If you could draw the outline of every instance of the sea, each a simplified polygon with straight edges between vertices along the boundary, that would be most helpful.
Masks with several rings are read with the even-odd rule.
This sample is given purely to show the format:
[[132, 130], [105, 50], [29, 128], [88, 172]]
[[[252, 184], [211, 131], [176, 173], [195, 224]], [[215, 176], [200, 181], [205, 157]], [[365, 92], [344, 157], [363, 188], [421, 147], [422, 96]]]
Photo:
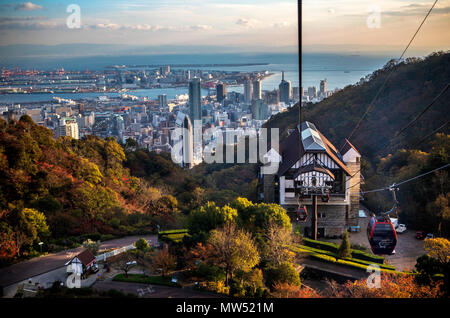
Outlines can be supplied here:
[[[62, 67], [67, 71], [102, 70], [109, 66], [116, 65], [173, 65], [172, 68], [199, 69], [207, 71], [268, 71], [273, 74], [262, 81], [262, 90], [272, 90], [277, 88], [282, 78], [282, 71], [285, 71], [285, 80], [291, 81], [292, 87], [299, 86], [299, 59], [298, 54], [252, 54], [181, 54], [159, 55], [107, 56], [97, 56], [73, 58], [52, 58], [48, 57], [8, 59], [8, 62], [0, 61], [0, 67], [12, 68], [17, 67], [24, 69], [55, 70]], [[327, 90], [341, 89], [348, 85], [354, 84], [367, 75], [384, 66], [392, 57], [388, 56], [321, 53], [303, 53], [302, 58], [302, 86], [306, 89], [310, 86], [320, 87], [320, 80], [327, 79]], [[49, 101], [56, 97], [75, 100], [103, 96], [117, 97], [120, 93], [99, 93], [62, 93], [12, 94], [0, 94], [0, 104], [12, 104]], [[175, 88], [164, 88], [142, 89], [133, 90], [127, 93], [136, 96], [157, 99], [158, 95], [166, 94], [168, 99], [174, 99], [177, 95], [188, 94], [188, 87], [179, 87]], [[243, 85], [229, 87], [227, 91], [243, 92]], [[218, 66], [205, 66], [175, 67], [179, 65], [193, 64], [198, 65], [215, 64]], [[263, 63], [265, 65], [243, 65], [243, 64]], [[208, 90], [203, 90], [202, 94], [206, 95]]]

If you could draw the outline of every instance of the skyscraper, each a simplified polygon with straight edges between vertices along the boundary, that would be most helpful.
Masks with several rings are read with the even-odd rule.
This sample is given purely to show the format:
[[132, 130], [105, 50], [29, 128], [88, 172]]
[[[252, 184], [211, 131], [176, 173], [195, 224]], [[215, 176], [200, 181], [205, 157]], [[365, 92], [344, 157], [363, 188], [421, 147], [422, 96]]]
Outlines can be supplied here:
[[261, 99], [261, 80], [257, 78], [253, 82], [253, 99], [257, 100], [260, 99]]
[[252, 84], [251, 80], [247, 77], [244, 82], [244, 99], [245, 103], [250, 103], [252, 98]]
[[191, 122], [193, 122], [197, 120], [202, 120], [202, 116], [201, 93], [201, 82], [200, 78], [194, 77], [189, 83], [189, 98], [190, 116]]
[[280, 98], [280, 102], [284, 102], [285, 104], [289, 104], [291, 97], [291, 82], [284, 79], [284, 70], [282, 73], [282, 80], [280, 84], [279, 83]]
[[301, 97], [300, 92], [300, 88], [298, 87], [293, 87], [292, 90], [293, 94], [291, 95], [293, 95], [293, 99], [296, 101], [300, 100]]
[[310, 99], [316, 98], [317, 96], [317, 88], [314, 86], [310, 87], [308, 87], [308, 95]]
[[161, 75], [168, 75], [170, 72], [170, 65], [168, 65], [160, 67], [160, 71]]
[[226, 97], [226, 87], [224, 83], [220, 82], [216, 85], [216, 92], [217, 100], [218, 102], [222, 102]]
[[253, 118], [256, 120], [263, 120], [267, 118], [268, 114], [268, 105], [261, 99], [253, 99], [252, 102], [251, 110], [253, 115]]
[[159, 106], [162, 107], [166, 107], [167, 105], [167, 98], [166, 94], [161, 94], [163, 95], [158, 95]]
[[321, 80], [320, 83], [320, 92], [322, 95], [326, 95], [325, 94], [327, 91], [327, 79], [323, 79], [325, 80]]
[[183, 123], [183, 128], [185, 128], [183, 131], [183, 166], [187, 168], [192, 168], [194, 164], [193, 155], [193, 130], [192, 125], [190, 119], [188, 115], [186, 115], [184, 120]]

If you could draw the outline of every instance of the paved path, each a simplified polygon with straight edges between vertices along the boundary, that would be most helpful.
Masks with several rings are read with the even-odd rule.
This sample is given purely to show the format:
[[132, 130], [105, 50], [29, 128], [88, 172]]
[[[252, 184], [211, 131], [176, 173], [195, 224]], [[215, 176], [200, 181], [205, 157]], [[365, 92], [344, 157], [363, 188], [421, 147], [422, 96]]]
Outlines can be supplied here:
[[301, 262], [304, 267], [322, 271], [336, 275], [353, 280], [359, 280], [368, 277], [369, 273], [361, 269], [351, 268], [347, 266], [342, 265], [338, 264], [333, 264], [319, 261], [311, 259], [305, 259]]
[[[0, 269], [0, 286], [5, 287], [32, 277], [49, 272], [64, 266], [64, 264], [84, 249], [80, 247], [77, 248], [35, 258], [15, 264], [5, 268]], [[129, 245], [142, 237], [152, 242], [152, 246], [158, 244], [157, 235], [144, 235], [142, 236], [131, 236], [112, 240], [103, 242], [100, 247], [100, 251], [107, 249], [118, 248]]]
[[226, 297], [221, 295], [213, 293], [199, 291], [189, 288], [181, 288], [155, 285], [151, 285], [139, 283], [119, 282], [108, 280], [103, 281], [97, 281], [92, 288], [99, 291], [108, 291], [112, 289], [120, 291], [126, 294], [132, 294], [147, 298], [217, 298]]

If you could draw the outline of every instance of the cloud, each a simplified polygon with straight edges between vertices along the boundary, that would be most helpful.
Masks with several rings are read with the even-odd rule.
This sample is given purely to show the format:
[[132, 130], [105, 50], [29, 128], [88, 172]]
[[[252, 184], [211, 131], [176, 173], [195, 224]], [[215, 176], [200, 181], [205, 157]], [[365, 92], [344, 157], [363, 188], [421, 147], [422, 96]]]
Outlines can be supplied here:
[[208, 25], [192, 25], [194, 26], [190, 26], [190, 29], [195, 31], [198, 30], [211, 30], [212, 28], [212, 26]]
[[253, 28], [257, 23], [258, 25], [259, 21], [255, 19], [239, 18], [236, 22], [237, 25], [243, 26], [249, 28]]
[[28, 17], [0, 17], [0, 29], [5, 30], [35, 30], [54, 29], [58, 27], [62, 27], [62, 26], [53, 21], [45, 21], [43, 17], [31, 16], [33, 17]]
[[[412, 4], [402, 7], [398, 10], [386, 11], [382, 11], [381, 13], [382, 15], [391, 16], [423, 16], [427, 13], [430, 8], [430, 6], [429, 5], [419, 4]], [[450, 12], [450, 6], [446, 6], [448, 7], [436, 7], [432, 9], [431, 15], [448, 15]]]
[[43, 9], [43, 7], [39, 5], [35, 4], [31, 2], [25, 2], [27, 3], [22, 3], [15, 6], [15, 10], [20, 11], [32, 11], [39, 10]]
[[292, 24], [286, 21], [282, 21], [284, 22], [279, 22], [273, 23], [269, 26], [276, 28], [283, 28], [288, 27]]
[[150, 31], [154, 32], [173, 31], [177, 32], [188, 31], [196, 31], [211, 30], [212, 26], [208, 25], [204, 25], [180, 26], [181, 27], [173, 26], [167, 26], [142, 24], [133, 25], [123, 24], [123, 25], [112, 23], [106, 23], [102, 24], [95, 24], [84, 27], [88, 29], [107, 30], [120, 30], [143, 31]]

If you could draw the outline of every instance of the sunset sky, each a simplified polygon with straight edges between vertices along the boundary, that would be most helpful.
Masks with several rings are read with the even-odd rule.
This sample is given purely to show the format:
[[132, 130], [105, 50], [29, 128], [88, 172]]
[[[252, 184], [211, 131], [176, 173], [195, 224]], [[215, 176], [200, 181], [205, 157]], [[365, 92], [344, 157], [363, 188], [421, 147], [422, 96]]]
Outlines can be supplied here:
[[[233, 48], [237, 52], [295, 52], [297, 44], [297, 1], [287, 0], [156, 0], [145, 1], [141, 0], [77, 0], [33, 0], [32, 2], [20, 1], [0, 1], [0, 45], [23, 44], [48, 45], [82, 43], [157, 46], [171, 45], [182, 46], [215, 46]], [[319, 52], [371, 52], [396, 51], [405, 46], [434, 1], [389, 0], [383, 1], [351, 0], [303, 0], [303, 47], [305, 51]], [[450, 49], [450, 0], [440, 0], [414, 42], [413, 51], [428, 53], [433, 51]], [[67, 6], [73, 3], [79, 5], [81, 10], [81, 29], [68, 29], [66, 19], [71, 14], [66, 12]], [[373, 9], [380, 9], [380, 28], [368, 28], [367, 21], [369, 15], [374, 14]]]

